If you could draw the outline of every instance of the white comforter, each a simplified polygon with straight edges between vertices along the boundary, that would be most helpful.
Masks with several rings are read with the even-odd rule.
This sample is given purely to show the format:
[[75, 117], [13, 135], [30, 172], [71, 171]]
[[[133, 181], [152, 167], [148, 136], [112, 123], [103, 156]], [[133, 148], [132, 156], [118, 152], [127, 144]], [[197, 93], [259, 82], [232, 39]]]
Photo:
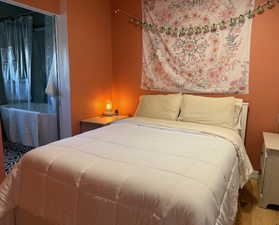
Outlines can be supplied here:
[[236, 212], [237, 206], [238, 188], [245, 183], [252, 170], [251, 165], [248, 159], [239, 136], [231, 130], [177, 122], [170, 122], [141, 118], [132, 118], [115, 124], [36, 149], [26, 155], [6, 179], [0, 188], [0, 225], [7, 225], [178, 225], [232, 225]]

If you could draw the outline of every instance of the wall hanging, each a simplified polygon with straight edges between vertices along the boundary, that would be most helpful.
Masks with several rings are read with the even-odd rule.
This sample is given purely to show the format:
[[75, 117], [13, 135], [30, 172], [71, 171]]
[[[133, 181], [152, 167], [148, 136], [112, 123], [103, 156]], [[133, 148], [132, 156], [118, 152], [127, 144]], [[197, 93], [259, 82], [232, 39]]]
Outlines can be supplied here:
[[142, 0], [142, 19], [131, 16], [124, 11], [118, 9], [115, 13], [122, 13], [129, 17], [129, 21], [143, 29], [143, 58], [142, 89], [152, 90], [194, 93], [236, 93], [247, 94], [249, 90], [249, 66], [251, 35], [252, 19], [255, 16], [263, 13], [267, 10], [272, 9], [279, 0], [274, 1], [270, 0], [259, 5], [255, 6], [255, 0], [211, 0], [203, 1], [181, 0]]

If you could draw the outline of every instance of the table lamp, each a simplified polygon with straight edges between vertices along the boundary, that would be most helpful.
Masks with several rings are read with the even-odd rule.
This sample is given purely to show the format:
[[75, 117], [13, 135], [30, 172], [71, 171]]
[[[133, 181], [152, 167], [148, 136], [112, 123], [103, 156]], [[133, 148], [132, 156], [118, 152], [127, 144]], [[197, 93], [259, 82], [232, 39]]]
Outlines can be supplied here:
[[106, 116], [113, 116], [114, 114], [112, 110], [112, 104], [110, 100], [109, 100], [106, 102], [105, 111], [103, 115]]

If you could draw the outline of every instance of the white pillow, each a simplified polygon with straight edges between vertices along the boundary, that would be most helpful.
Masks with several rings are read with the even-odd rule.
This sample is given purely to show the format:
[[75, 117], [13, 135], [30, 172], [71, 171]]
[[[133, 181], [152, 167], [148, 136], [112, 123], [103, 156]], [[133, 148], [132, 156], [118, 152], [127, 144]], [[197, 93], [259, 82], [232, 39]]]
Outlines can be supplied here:
[[235, 98], [231, 97], [218, 98], [208, 97], [195, 96], [191, 95], [184, 95], [182, 102], [181, 113], [179, 119], [183, 121], [212, 125], [230, 128], [234, 129], [236, 117], [235, 116]]
[[140, 101], [138, 107], [136, 111], [135, 116], [161, 119], [172, 120], [177, 120], [177, 119], [179, 112], [182, 99], [182, 95], [180, 94], [170, 94], [168, 95], [144, 95], [140, 97]]

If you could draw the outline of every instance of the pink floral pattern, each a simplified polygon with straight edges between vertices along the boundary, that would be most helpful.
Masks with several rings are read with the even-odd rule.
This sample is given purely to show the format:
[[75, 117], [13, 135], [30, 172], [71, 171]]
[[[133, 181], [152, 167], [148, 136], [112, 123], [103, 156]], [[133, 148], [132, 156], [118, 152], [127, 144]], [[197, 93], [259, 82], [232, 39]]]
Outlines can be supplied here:
[[[250, 41], [252, 20], [246, 19], [246, 22], [224, 30], [206, 34], [194, 35], [186, 35], [182, 37], [178, 37], [159, 32], [143, 31], [143, 65], [142, 88], [150, 90], [171, 91], [175, 92], [180, 91], [192, 93], [248, 93], [249, 89], [249, 73]], [[191, 0], [142, 0], [143, 20], [149, 23], [167, 27], [178, 28], [217, 23], [240, 15], [254, 7], [255, 0], [236, 0], [232, 1], [228, 0], [223, 1], [217, 0], [206, 0], [200, 5], [193, 5]]]

